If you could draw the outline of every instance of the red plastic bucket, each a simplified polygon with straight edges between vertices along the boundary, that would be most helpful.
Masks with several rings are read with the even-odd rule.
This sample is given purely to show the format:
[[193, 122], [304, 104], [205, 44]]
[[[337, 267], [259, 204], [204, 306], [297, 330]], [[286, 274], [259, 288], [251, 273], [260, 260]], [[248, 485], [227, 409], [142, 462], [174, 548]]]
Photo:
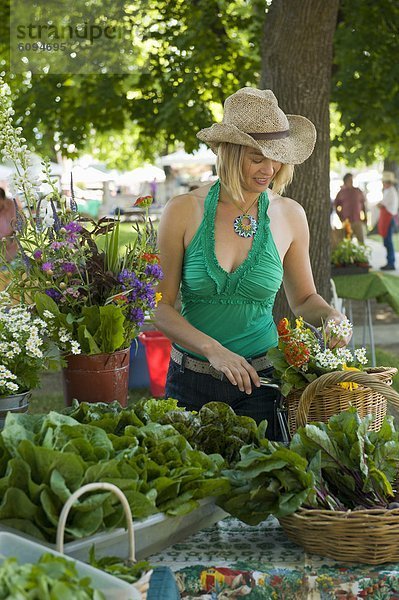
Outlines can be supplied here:
[[145, 348], [150, 381], [150, 388], [151, 394], [155, 397], [163, 397], [165, 393], [165, 389], [166, 377], [170, 358], [171, 344], [170, 340], [159, 331], [147, 331], [139, 334], [139, 337]]

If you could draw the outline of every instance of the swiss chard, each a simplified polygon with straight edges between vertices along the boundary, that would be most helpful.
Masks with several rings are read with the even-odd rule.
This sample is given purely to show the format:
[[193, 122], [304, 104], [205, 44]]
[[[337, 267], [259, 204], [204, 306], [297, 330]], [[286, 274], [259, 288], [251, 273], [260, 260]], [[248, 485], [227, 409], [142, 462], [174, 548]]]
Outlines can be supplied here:
[[393, 417], [387, 417], [379, 431], [367, 431], [372, 417], [360, 418], [355, 408], [351, 408], [330, 418], [328, 423], [313, 423], [299, 429], [291, 441], [290, 448], [308, 460], [315, 479], [315, 494], [311, 499], [311, 505], [330, 509], [344, 510], [348, 509], [385, 507], [391, 502], [394, 495], [393, 485], [397, 475], [399, 464], [399, 437], [393, 426]]

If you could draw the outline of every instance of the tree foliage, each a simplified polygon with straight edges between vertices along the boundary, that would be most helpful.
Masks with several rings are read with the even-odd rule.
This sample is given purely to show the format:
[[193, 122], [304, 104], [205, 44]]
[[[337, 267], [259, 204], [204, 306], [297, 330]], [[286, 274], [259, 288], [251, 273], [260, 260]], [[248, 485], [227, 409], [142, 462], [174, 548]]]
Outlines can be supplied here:
[[395, 0], [341, 0], [340, 16], [335, 37], [335, 51], [333, 75], [332, 100], [337, 103], [343, 129], [334, 142], [342, 157], [349, 163], [353, 164], [357, 161], [372, 162], [377, 158], [390, 157], [399, 161], [399, 3]]
[[[134, 29], [134, 47], [122, 66], [109, 56], [103, 56], [102, 73], [79, 75], [73, 74], [9, 75], [14, 93], [16, 109], [31, 143], [43, 154], [54, 155], [54, 147], [65, 155], [75, 156], [83, 150], [97, 149], [99, 154], [107, 154], [107, 135], [111, 151], [131, 135], [131, 149], [116, 163], [133, 167], [135, 162], [171, 150], [176, 142], [183, 142], [189, 152], [199, 145], [195, 133], [220, 116], [221, 103], [225, 97], [243, 85], [258, 85], [261, 71], [261, 32], [270, 3], [265, 0], [199, 0], [170, 2], [166, 0], [139, 0], [133, 4], [102, 0], [98, 3], [108, 24], [123, 19]], [[340, 0], [340, 11], [334, 46], [332, 98], [340, 115], [341, 127], [333, 139], [338, 156], [353, 164], [357, 161], [369, 162], [382, 157], [399, 158], [399, 64], [397, 60], [399, 45], [399, 5], [396, 0]], [[9, 0], [5, 0], [0, 8], [0, 55], [6, 70], [9, 63], [8, 30]], [[77, 5], [72, 5], [70, 19], [78, 11]]]
[[[53, 153], [53, 144], [65, 155], [74, 156], [82, 150], [95, 146], [95, 135], [99, 132], [104, 148], [104, 135], [117, 136], [117, 131], [132, 131], [134, 147], [130, 150], [142, 158], [151, 158], [162, 149], [166, 152], [178, 141], [183, 141], [188, 152], [198, 146], [196, 132], [213, 121], [226, 95], [245, 85], [256, 85], [259, 79], [260, 59], [258, 42], [265, 8], [263, 0], [248, 2], [244, 0], [197, 0], [192, 2], [160, 0], [152, 1], [141, 0], [134, 4], [133, 15], [130, 2], [124, 3], [124, 17], [131, 20], [138, 46], [135, 50], [136, 70], [119, 73], [112, 61], [108, 65], [108, 72], [88, 75], [64, 74], [42, 74], [25, 77], [10, 74], [10, 83], [15, 96], [15, 107], [32, 142], [38, 151], [44, 154]], [[107, 5], [108, 18], [113, 16], [112, 5]], [[2, 48], [6, 60], [6, 49]]]

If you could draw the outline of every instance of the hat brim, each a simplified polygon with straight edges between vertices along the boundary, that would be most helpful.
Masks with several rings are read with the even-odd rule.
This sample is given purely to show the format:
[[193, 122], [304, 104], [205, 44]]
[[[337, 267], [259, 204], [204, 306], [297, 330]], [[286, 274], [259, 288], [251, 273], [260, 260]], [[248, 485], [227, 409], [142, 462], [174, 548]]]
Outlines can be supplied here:
[[312, 122], [305, 117], [297, 115], [286, 115], [289, 123], [289, 135], [285, 138], [273, 140], [256, 140], [252, 137], [239, 129], [235, 126], [222, 123], [217, 123], [208, 128], [206, 128], [197, 133], [197, 137], [204, 142], [216, 153], [220, 143], [225, 142], [256, 148], [267, 158], [286, 164], [299, 164], [305, 161], [312, 154], [316, 141], [316, 129]]

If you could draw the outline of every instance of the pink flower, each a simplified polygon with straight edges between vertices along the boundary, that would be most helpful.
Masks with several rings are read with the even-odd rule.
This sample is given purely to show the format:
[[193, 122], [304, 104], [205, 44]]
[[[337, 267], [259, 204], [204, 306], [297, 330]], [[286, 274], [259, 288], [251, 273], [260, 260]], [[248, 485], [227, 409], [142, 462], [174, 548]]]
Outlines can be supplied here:
[[52, 263], [50, 262], [45, 262], [44, 264], [43, 262], [42, 269], [43, 271], [50, 274], [50, 272], [52, 272], [54, 267]]

